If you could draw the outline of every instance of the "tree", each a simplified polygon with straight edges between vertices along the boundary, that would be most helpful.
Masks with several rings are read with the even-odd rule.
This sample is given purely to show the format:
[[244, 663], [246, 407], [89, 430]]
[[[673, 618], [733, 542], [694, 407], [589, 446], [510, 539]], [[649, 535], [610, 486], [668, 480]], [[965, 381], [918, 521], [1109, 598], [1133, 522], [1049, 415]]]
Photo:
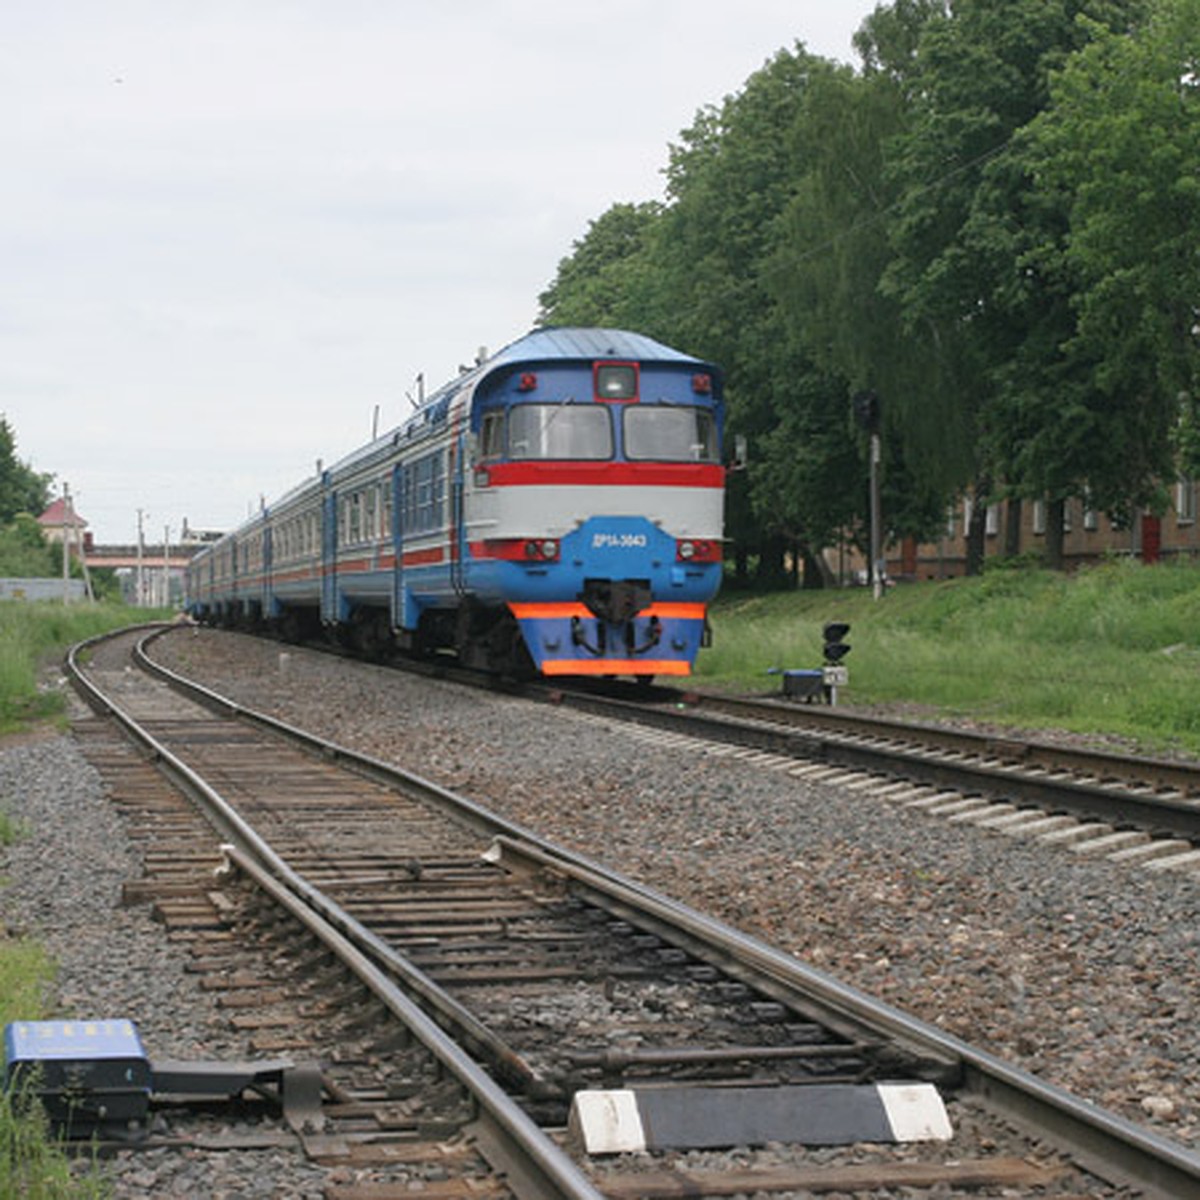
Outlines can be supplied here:
[[865, 463], [847, 428], [846, 383], [815, 362], [767, 281], [767, 266], [776, 253], [779, 218], [791, 199], [799, 174], [793, 130], [813, 80], [834, 66], [799, 47], [779, 52], [718, 108], [704, 109], [672, 150], [668, 173], [668, 204], [650, 242], [656, 274], [671, 302], [656, 304], [672, 337], [726, 367], [731, 430], [748, 436], [752, 458], [745, 476], [732, 481], [728, 523], [744, 561], [748, 554], [758, 553], [761, 574], [779, 575], [785, 548], [792, 547], [811, 563], [837, 530], [861, 511]]
[[[943, 515], [948, 490], [957, 486], [962, 472], [944, 428], [936, 427], [937, 411], [925, 398], [934, 390], [939, 361], [906, 331], [899, 303], [879, 286], [892, 256], [887, 219], [899, 196], [886, 171], [888, 146], [908, 127], [911, 60], [922, 24], [943, 11], [943, 4], [917, 1], [876, 10], [855, 39], [867, 65], [861, 76], [842, 66], [814, 71], [793, 132], [795, 161], [800, 172], [790, 200], [777, 225], [776, 250], [768, 265], [767, 280], [803, 345], [822, 368], [842, 379], [852, 392], [869, 388], [883, 396], [888, 468], [913, 486], [894, 490], [899, 501], [887, 512], [895, 535], [918, 534]], [[845, 416], [837, 428], [846, 437]], [[842, 393], [843, 415], [850, 406]]]
[[1200, 471], [1200, 440], [1197, 436], [1200, 268], [1195, 246], [1200, 208], [1200, 0], [1159, 0], [1145, 24], [1130, 34], [1093, 24], [1091, 44], [1070, 60], [1053, 82], [1051, 106], [1031, 125], [1023, 141], [1029, 169], [1043, 203], [1058, 203], [1067, 217], [1059, 237], [1029, 250], [1031, 269], [1054, 271], [1071, 282], [1074, 323], [1060, 350], [1066, 362], [1084, 364], [1094, 382], [1093, 424], [1103, 432], [1089, 444], [1088, 487], [1099, 508], [1151, 502], [1159, 481], [1172, 477], [1174, 450], [1182, 448], [1184, 469]]
[[[1050, 75], [1100, 27], [1125, 29], [1143, 5], [1105, 0], [1013, 0], [1001, 6], [982, 0], [960, 0], [947, 15], [930, 19], [920, 36], [913, 122], [894, 144], [888, 167], [901, 192], [891, 225], [893, 253], [882, 286], [899, 304], [907, 333], [922, 342], [938, 369], [924, 398], [936, 418], [925, 427], [937, 429], [955, 463], [972, 463], [978, 521], [969, 538], [969, 569], [982, 564], [982, 519], [998, 478], [1016, 494], [1047, 494], [1057, 503], [1078, 486], [1084, 462], [1029, 450], [1040, 417], [1048, 423], [1044, 445], [1090, 453], [1090, 437], [1063, 446], [1061, 391], [1070, 382], [1082, 404], [1087, 375], [1060, 359], [1056, 349], [1072, 322], [1070, 285], [1054, 273], [1029, 270], [1025, 256], [1032, 245], [1054, 240], [1064, 221], [1060, 207], [1032, 193], [1017, 133], [1048, 105]], [[1051, 531], [1048, 546], [1060, 543], [1061, 526]]]
[[538, 325], [626, 326], [642, 324], [632, 317], [633, 274], [644, 257], [649, 231], [661, 214], [661, 205], [655, 201], [640, 204], [618, 203], [590, 224], [585, 236], [573, 243], [572, 253], [560, 262], [555, 279], [539, 297]]
[[15, 434], [5, 417], [0, 417], [0, 524], [10, 523], [21, 512], [40, 515], [48, 505], [53, 475], [38, 473], [30, 466], [17, 459]]
[[31, 578], [52, 577], [61, 572], [61, 555], [48, 544], [35, 517], [27, 513], [19, 513], [8, 526], [0, 530], [0, 575]]

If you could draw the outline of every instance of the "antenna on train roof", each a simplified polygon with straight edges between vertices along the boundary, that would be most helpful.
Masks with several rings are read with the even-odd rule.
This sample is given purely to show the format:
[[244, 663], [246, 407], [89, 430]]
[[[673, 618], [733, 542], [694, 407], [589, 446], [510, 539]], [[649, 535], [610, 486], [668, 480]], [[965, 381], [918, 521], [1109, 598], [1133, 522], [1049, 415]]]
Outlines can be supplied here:
[[423, 373], [419, 373], [416, 377], [415, 382], [417, 390], [417, 395], [415, 399], [410, 391], [406, 391], [405, 395], [414, 410], [420, 407], [424, 402], [424, 377]]

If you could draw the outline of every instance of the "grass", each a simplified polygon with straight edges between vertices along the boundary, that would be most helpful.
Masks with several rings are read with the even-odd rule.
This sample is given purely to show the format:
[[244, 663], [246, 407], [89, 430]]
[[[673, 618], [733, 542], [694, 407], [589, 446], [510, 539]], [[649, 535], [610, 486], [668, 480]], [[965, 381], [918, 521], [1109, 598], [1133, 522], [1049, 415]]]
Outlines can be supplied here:
[[1068, 576], [1050, 572], [996, 570], [977, 578], [899, 585], [876, 602], [868, 589], [767, 594], [724, 593], [713, 608], [714, 647], [700, 656], [697, 682], [744, 692], [778, 691], [767, 669], [820, 666], [823, 623], [836, 619], [850, 622], [849, 686], [839, 692], [842, 702], [862, 705], [906, 703], [940, 714], [1032, 729], [1051, 728], [1129, 738], [1151, 750], [1177, 749], [1200, 756], [1200, 565], [1160, 565], [1149, 567], [1121, 560]]
[[[30, 604], [0, 601], [0, 732], [10, 733], [62, 715], [66, 704], [61, 692], [39, 688], [39, 678], [47, 664], [61, 657], [68, 646], [102, 632], [164, 615], [112, 604], [66, 606], [55, 603]], [[34, 1200], [96, 1200], [111, 1193], [90, 1160], [72, 1160], [53, 1137], [40, 1106], [19, 1091], [14, 1094], [0, 1091], [0, 1196], [27, 1197]], [[0, 924], [0, 1027], [16, 1020], [43, 1019], [55, 970], [38, 943], [10, 936]], [[0, 796], [0, 845], [9, 845], [21, 835], [20, 825], [5, 808]]]
[[28, 603], [17, 601], [0, 601], [0, 733], [12, 732], [61, 714], [64, 709], [64, 699], [57, 691], [38, 688], [39, 678], [47, 663], [61, 656], [70, 645], [111, 629], [170, 615], [155, 611], [137, 610], [113, 603], [64, 605], [57, 602]]
[[[73, 1160], [53, 1135], [42, 1108], [26, 1089], [0, 1091], [0, 1197], [25, 1197], [31, 1200], [98, 1200], [112, 1193], [90, 1158]], [[0, 930], [0, 1026], [14, 1021], [41, 1019], [44, 1015], [54, 970], [41, 947], [32, 941], [10, 938]]]

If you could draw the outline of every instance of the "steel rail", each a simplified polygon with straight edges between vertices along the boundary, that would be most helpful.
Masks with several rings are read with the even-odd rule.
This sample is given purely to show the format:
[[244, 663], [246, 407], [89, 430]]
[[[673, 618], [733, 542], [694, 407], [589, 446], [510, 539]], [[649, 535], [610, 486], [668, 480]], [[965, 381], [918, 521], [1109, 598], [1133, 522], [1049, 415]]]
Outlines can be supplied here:
[[800, 996], [834, 1026], [854, 1037], [866, 1030], [892, 1039], [909, 1052], [958, 1071], [960, 1086], [985, 1098], [993, 1108], [1032, 1131], [1048, 1134], [1098, 1176], [1167, 1200], [1200, 1200], [1200, 1156], [1144, 1127], [1134, 1124], [798, 961], [792, 957], [579, 854], [564, 849], [448, 790], [396, 767], [340, 747], [333, 749], [315, 736], [240, 705], [157, 664], [145, 654], [145, 645], [162, 631], [144, 638], [135, 657], [144, 668], [215, 708], [334, 756], [378, 781], [420, 790], [455, 809], [478, 831], [491, 834], [498, 852], [567, 878], [586, 898], [642, 927], [653, 930], [778, 998]]
[[233, 807], [89, 679], [79, 663], [79, 652], [129, 631], [119, 631], [82, 642], [67, 653], [67, 666], [72, 682], [95, 709], [115, 721], [133, 742], [144, 750], [166, 777], [197, 804], [228, 843], [222, 847], [225, 857], [243, 869], [275, 899], [312, 929], [469, 1091], [476, 1103], [478, 1118], [473, 1132], [495, 1168], [504, 1174], [515, 1195], [533, 1200], [601, 1200], [601, 1195], [570, 1157], [548, 1137], [512, 1098], [423, 1010], [350, 939], [358, 923], [291, 870]]
[[753, 719], [766, 719], [787, 725], [901, 742], [917, 740], [944, 750], [996, 758], [1027, 767], [1035, 766], [1047, 769], [1067, 769], [1125, 783], [1200, 795], [1200, 764], [1190, 762], [1076, 747], [1030, 739], [1016, 733], [975, 731], [925, 723], [909, 723], [890, 718], [859, 713], [840, 708], [795, 703], [782, 700], [688, 692], [686, 702], [695, 707]]

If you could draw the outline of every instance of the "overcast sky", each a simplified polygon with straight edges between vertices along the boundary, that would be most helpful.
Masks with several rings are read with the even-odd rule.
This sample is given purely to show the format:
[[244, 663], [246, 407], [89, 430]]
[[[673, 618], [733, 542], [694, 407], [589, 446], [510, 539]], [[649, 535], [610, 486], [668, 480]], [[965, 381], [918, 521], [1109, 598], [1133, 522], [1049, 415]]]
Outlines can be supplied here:
[[16, 433], [19, 458], [67, 483], [98, 542], [133, 542], [141, 509], [149, 542], [191, 527], [227, 529], [310, 473], [317, 458], [331, 462], [369, 438], [378, 407], [381, 432], [404, 419], [420, 372], [432, 391], [484, 347], [496, 350], [530, 330], [541, 292], [576, 239], [612, 204], [660, 198], [669, 149], [703, 105], [719, 104], [779, 49], [801, 41], [814, 53], [854, 63], [850, 39], [875, 0], [250, 0], [38, 0], [0, 8], [0, 412]]

